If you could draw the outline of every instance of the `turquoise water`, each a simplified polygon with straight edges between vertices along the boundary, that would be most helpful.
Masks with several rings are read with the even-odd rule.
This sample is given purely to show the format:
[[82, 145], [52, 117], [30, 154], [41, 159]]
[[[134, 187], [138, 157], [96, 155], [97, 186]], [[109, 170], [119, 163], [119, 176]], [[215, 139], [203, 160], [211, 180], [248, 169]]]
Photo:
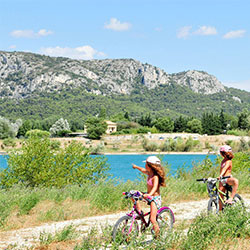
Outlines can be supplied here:
[[[115, 177], [125, 180], [134, 180], [138, 177], [139, 171], [132, 168], [132, 163], [142, 167], [146, 164], [142, 162], [150, 155], [106, 155], [103, 157], [107, 157], [107, 161], [110, 165], [111, 169], [109, 172]], [[172, 154], [170, 155], [161, 155], [163, 162], [167, 162], [170, 166], [171, 174], [175, 174], [178, 167], [184, 166], [185, 169], [188, 170], [192, 167], [192, 164], [201, 162], [205, 159], [207, 155], [198, 155], [194, 154], [188, 155]], [[0, 168], [6, 168], [7, 166], [6, 156], [0, 155]], [[216, 159], [216, 155], [209, 155], [209, 157], [212, 161]]]

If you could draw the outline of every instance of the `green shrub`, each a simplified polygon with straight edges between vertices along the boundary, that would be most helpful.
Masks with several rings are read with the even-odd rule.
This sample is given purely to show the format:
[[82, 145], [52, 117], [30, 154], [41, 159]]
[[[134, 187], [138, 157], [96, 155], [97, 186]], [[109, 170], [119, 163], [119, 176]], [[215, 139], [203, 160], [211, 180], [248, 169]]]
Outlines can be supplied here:
[[248, 131], [246, 130], [242, 130], [236, 129], [234, 130], [228, 130], [227, 133], [228, 135], [243, 136], [248, 136]]
[[150, 132], [150, 128], [146, 127], [141, 127], [137, 129], [136, 132], [136, 133], [143, 134]]
[[153, 142], [148, 141], [150, 140], [144, 139], [142, 143], [142, 146], [144, 150], [149, 151], [157, 151], [158, 147], [157, 143]]
[[14, 139], [12, 138], [7, 138], [3, 140], [3, 145], [7, 147], [15, 147], [16, 145], [16, 143]]
[[3, 187], [10, 187], [20, 182], [27, 186], [36, 187], [34, 186], [61, 187], [73, 184], [94, 183], [103, 177], [107, 176], [106, 171], [110, 168], [107, 164], [107, 159], [102, 157], [90, 157], [89, 153], [82, 144], [74, 141], [65, 148], [54, 149], [49, 138], [30, 137], [24, 144], [20, 150], [10, 153], [8, 160], [8, 168], [0, 170], [0, 185]]
[[44, 138], [50, 137], [50, 133], [48, 131], [38, 130], [40, 129], [36, 129], [32, 130], [27, 131], [26, 135], [25, 133], [25, 137], [29, 138], [33, 137]]
[[61, 145], [60, 141], [55, 140], [51, 140], [50, 144], [51, 142], [51, 149], [54, 150], [59, 150], [59, 149]]

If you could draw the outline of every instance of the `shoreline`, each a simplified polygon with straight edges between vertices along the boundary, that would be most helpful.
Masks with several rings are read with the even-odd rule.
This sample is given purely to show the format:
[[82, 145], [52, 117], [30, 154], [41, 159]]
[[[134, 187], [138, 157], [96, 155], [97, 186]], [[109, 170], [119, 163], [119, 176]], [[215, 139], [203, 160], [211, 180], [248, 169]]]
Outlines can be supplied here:
[[181, 152], [177, 151], [179, 152], [116, 152], [108, 153], [108, 152], [101, 154], [104, 155], [216, 155], [216, 152], [185, 152]]
[[[210, 151], [202, 152], [192, 152], [194, 151], [188, 152], [154, 152], [148, 152], [144, 151], [146, 152], [108, 152], [97, 154], [98, 155], [215, 155], [218, 153], [214, 152], [208, 152]], [[8, 153], [3, 151], [0, 151], [0, 155], [8, 155]]]

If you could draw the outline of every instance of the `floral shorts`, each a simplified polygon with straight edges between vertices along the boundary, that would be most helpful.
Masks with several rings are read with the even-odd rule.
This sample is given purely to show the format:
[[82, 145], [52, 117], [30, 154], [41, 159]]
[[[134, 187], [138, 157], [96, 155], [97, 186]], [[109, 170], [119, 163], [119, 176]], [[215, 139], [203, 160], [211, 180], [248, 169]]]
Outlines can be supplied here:
[[[228, 179], [221, 179], [220, 181], [224, 187], [225, 185], [226, 187], [227, 181]], [[232, 178], [232, 175], [229, 177]]]
[[160, 209], [161, 207], [161, 196], [151, 196], [147, 198], [149, 205], [151, 202], [155, 202], [155, 203], [157, 207], [157, 209]]

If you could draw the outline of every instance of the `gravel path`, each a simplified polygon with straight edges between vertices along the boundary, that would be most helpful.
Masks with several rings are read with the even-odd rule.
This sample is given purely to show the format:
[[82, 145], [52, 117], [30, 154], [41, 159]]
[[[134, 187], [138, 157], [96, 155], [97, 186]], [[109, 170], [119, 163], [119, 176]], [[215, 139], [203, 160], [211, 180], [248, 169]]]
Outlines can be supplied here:
[[[100, 225], [98, 226], [110, 224], [113, 225], [116, 221], [119, 218], [125, 214], [125, 212], [118, 213], [101, 216], [88, 217], [81, 219], [71, 220], [44, 224], [40, 226], [9, 231], [0, 233], [0, 249], [6, 249], [7, 246], [11, 245], [15, 246], [11, 249], [21, 250], [22, 249], [26, 249], [32, 246], [39, 244], [39, 236], [43, 233], [51, 233], [52, 235], [61, 230], [67, 226], [74, 225], [78, 231], [82, 232], [83, 234], [87, 233], [90, 227]], [[206, 210], [208, 199], [205, 200], [184, 202], [173, 204], [169, 206], [173, 211], [175, 215], [176, 223], [184, 220], [189, 220], [194, 218], [203, 211], [207, 211]], [[250, 206], [250, 198], [244, 199], [246, 207]]]

